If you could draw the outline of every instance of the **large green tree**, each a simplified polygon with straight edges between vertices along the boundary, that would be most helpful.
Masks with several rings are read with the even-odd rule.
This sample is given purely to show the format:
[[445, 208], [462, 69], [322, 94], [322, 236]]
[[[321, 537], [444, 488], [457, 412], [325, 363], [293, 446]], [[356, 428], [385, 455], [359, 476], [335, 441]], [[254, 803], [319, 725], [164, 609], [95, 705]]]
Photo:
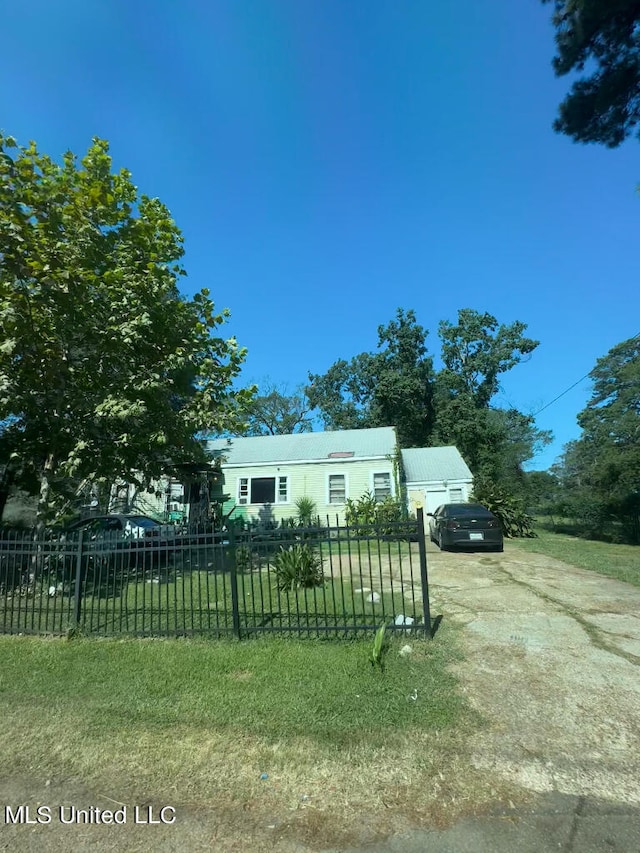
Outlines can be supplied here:
[[620, 343], [599, 359], [590, 375], [593, 382], [593, 393], [587, 405], [578, 416], [578, 422], [582, 430], [581, 436], [566, 447], [560, 462], [554, 469], [561, 482], [563, 492], [562, 499], [576, 517], [586, 517], [593, 532], [600, 533], [611, 527], [610, 521], [622, 521], [625, 538], [640, 543], [640, 335]]
[[630, 135], [640, 120], [640, 2], [636, 0], [542, 0], [543, 4], [553, 2], [554, 7], [553, 22], [556, 32], [557, 54], [552, 62], [557, 76], [589, 70], [574, 82], [567, 96], [561, 104], [554, 128], [581, 143], [597, 142], [615, 148]]
[[262, 386], [248, 405], [245, 415], [247, 422], [247, 426], [243, 434], [249, 436], [288, 434], [304, 432], [308, 432], [312, 430], [311, 406], [306, 396], [304, 388], [297, 388], [290, 394], [286, 387], [280, 387], [269, 381]]
[[202, 459], [203, 451], [196, 433], [239, 429], [248, 392], [231, 390], [245, 355], [234, 339], [215, 335], [229, 313], [216, 311], [206, 288], [186, 300], [179, 291], [183, 237], [161, 201], [139, 194], [126, 169], [113, 173], [107, 142], [96, 138], [80, 162], [69, 151], [60, 164], [38, 151], [35, 143], [20, 148], [12, 138], [0, 136], [0, 454], [22, 476], [40, 480], [40, 520], [67, 478], [112, 479], [138, 475], [144, 484], [175, 464]]
[[402, 447], [455, 444], [476, 473], [482, 473], [510, 488], [519, 488], [523, 479], [522, 463], [533, 455], [540, 445], [550, 441], [549, 435], [536, 429], [532, 418], [513, 409], [505, 410], [490, 405], [499, 387], [499, 377], [528, 356], [538, 344], [524, 334], [526, 327], [523, 323], [501, 324], [490, 314], [464, 309], [458, 312], [457, 323], [442, 322], [439, 327], [442, 350], [443, 369], [436, 373], [426, 345], [427, 332], [417, 321], [414, 312], [399, 309], [394, 320], [386, 326], [379, 326], [378, 352], [358, 354], [349, 361], [339, 360], [322, 376], [311, 375], [308, 396], [329, 428], [356, 428], [394, 425]]
[[385, 326], [378, 326], [378, 352], [362, 353], [347, 361], [342, 359], [335, 362], [324, 375], [310, 374], [307, 394], [312, 406], [317, 408], [327, 429], [348, 429], [392, 425], [396, 426], [401, 447], [424, 446], [432, 429], [434, 416], [432, 401], [434, 376], [432, 359], [427, 353], [425, 328], [418, 324], [413, 310], [398, 309], [395, 318]]
[[640, 498], [640, 335], [616, 345], [603, 358], [599, 359], [590, 375], [593, 382], [593, 393], [586, 408], [578, 415], [578, 422], [582, 429], [581, 441], [585, 458], [589, 459], [588, 470], [589, 481], [604, 495], [613, 499], [624, 499], [635, 492]]
[[435, 422], [431, 443], [456, 445], [475, 473], [481, 473], [513, 489], [519, 488], [522, 480], [522, 463], [533, 456], [540, 447], [551, 440], [549, 434], [538, 430], [532, 418], [514, 409], [504, 410], [490, 405], [498, 390], [500, 377], [530, 356], [539, 342], [525, 336], [526, 325], [518, 321], [511, 324], [500, 324], [493, 315], [469, 309], [460, 309], [456, 324], [443, 320], [439, 325], [439, 336], [441, 340], [443, 368], [437, 375], [435, 390]]

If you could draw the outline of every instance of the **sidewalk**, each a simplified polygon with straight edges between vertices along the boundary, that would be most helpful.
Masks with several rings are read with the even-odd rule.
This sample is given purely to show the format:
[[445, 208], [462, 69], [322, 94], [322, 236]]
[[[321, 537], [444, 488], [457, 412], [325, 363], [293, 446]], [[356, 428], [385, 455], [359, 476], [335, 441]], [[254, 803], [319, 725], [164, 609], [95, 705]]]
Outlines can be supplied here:
[[445, 830], [422, 830], [391, 839], [382, 846], [368, 847], [364, 850], [322, 851], [322, 853], [638, 853], [640, 849], [640, 808], [556, 793], [542, 795], [529, 809], [510, 810], [492, 814], [485, 817], [466, 819]]

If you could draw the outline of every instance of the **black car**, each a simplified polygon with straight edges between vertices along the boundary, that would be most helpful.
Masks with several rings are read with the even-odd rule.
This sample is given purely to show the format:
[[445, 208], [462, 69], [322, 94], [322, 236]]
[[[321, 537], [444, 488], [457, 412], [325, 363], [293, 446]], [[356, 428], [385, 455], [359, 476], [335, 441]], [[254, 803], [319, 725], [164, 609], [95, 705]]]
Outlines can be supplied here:
[[485, 507], [475, 503], [442, 504], [434, 513], [426, 513], [429, 517], [429, 533], [431, 541], [437, 543], [441, 550], [447, 550], [454, 547], [479, 548], [487, 548], [497, 551], [503, 551], [503, 534], [498, 518]]
[[105, 564], [105, 557], [110, 564], [135, 568], [179, 563], [187, 554], [190, 560], [201, 549], [214, 545], [228, 544], [228, 533], [224, 530], [216, 530], [209, 524], [182, 525], [164, 524], [144, 515], [111, 513], [107, 515], [93, 516], [74, 522], [67, 530], [67, 536], [76, 537], [82, 529], [83, 550]]
[[114, 513], [106, 515], [92, 516], [75, 522], [68, 527], [65, 533], [68, 538], [78, 538], [82, 532], [83, 552], [95, 561], [129, 567], [147, 566], [151, 567], [167, 561], [171, 547], [175, 542], [175, 527], [163, 524], [147, 516], [139, 514], [125, 514]]

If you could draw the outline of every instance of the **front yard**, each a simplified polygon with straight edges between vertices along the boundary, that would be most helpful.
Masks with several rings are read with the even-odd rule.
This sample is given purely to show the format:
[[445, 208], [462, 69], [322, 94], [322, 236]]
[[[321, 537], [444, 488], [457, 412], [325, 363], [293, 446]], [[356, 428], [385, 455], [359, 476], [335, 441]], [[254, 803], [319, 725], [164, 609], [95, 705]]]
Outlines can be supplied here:
[[[227, 546], [217, 545], [165, 553], [169, 560], [159, 567], [146, 562], [131, 569], [118, 560], [108, 566], [88, 566], [82, 587], [79, 628], [85, 633], [155, 635], [178, 634], [229, 634], [238, 628], [244, 632], [261, 630], [312, 633], [331, 631], [345, 635], [364, 627], [374, 631], [381, 623], [408, 617], [416, 627], [423, 619], [418, 543], [351, 540], [347, 542], [318, 543], [315, 549], [322, 583], [290, 589], [282, 588], [277, 571], [277, 548], [254, 553], [241, 546], [236, 552], [237, 582], [234, 589]], [[64, 632], [74, 623], [75, 566], [69, 559], [39, 577], [38, 583], [21, 583], [0, 597], [0, 627], [5, 633]]]
[[346, 843], [366, 813], [388, 822], [387, 809], [398, 804], [416, 816], [438, 813], [474, 784], [473, 771], [457, 774], [450, 769], [462, 761], [466, 736], [479, 725], [458, 692], [448, 665], [459, 658], [456, 629], [443, 627], [433, 642], [411, 639], [412, 653], [404, 658], [399, 652], [406, 638], [394, 638], [382, 673], [369, 664], [370, 640], [339, 643], [268, 638], [246, 642], [174, 640], [66, 640], [23, 637], [1, 637], [0, 705], [4, 722], [0, 735], [4, 779], [75, 780], [117, 803], [170, 802], [178, 808], [205, 809], [219, 821], [234, 813], [239, 833], [259, 814], [265, 828], [275, 813], [295, 822], [297, 838], [317, 832], [317, 814], [331, 815], [323, 837]]

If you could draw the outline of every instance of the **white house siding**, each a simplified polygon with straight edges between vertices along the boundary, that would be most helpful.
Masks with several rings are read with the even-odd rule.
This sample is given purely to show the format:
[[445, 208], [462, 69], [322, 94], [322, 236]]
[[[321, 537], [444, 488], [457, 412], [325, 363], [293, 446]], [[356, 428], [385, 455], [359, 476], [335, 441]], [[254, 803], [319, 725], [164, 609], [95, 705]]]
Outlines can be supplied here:
[[425, 512], [432, 512], [442, 504], [468, 501], [472, 488], [473, 478], [470, 470], [455, 446], [404, 449], [401, 451], [407, 492], [408, 510], [414, 514], [418, 505], [422, 505]]
[[442, 503], [467, 502], [472, 489], [471, 484], [467, 481], [452, 481], [445, 487], [442, 482], [422, 483], [415, 483], [407, 484], [407, 496], [410, 512], [414, 514], [418, 505], [422, 505], [425, 512], [434, 512]]
[[120, 482], [112, 486], [109, 502], [109, 512], [121, 512], [126, 507], [128, 512], [146, 515], [160, 519], [164, 518], [166, 507], [166, 492], [168, 479], [163, 478], [153, 481], [149, 487], [151, 491], [141, 489], [130, 483]]
[[[258, 519], [266, 515], [277, 521], [296, 515], [296, 500], [306, 496], [315, 502], [318, 514], [322, 517], [329, 515], [332, 521], [337, 515], [340, 521], [344, 520], [345, 503], [329, 503], [329, 475], [345, 475], [345, 499], [357, 499], [367, 492], [374, 492], [374, 474], [388, 474], [392, 495], [395, 496], [393, 464], [388, 458], [377, 459], [343, 459], [273, 464], [238, 466], [223, 465], [225, 480], [224, 491], [232, 497], [225, 507], [225, 513], [229, 512], [233, 502], [236, 506], [232, 517], [244, 516]], [[240, 481], [245, 479], [251, 482], [251, 478], [275, 478], [276, 502], [265, 507], [264, 503], [251, 503], [249, 494], [245, 505], [240, 504]], [[286, 504], [278, 500], [278, 480], [286, 476], [288, 485]]]

